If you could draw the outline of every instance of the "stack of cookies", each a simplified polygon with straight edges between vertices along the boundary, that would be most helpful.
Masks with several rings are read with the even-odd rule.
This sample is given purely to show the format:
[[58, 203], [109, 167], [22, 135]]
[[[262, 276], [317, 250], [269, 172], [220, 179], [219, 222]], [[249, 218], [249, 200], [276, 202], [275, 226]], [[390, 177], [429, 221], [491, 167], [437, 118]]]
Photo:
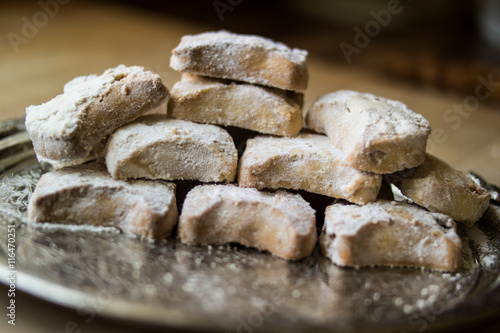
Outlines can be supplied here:
[[180, 44], [174, 49], [170, 62], [172, 68], [183, 73], [182, 79], [173, 86], [167, 110], [169, 117], [197, 122], [239, 127], [263, 133], [281, 136], [294, 136], [301, 130], [303, 122], [302, 115], [303, 94], [308, 82], [308, 73], [306, 61], [307, 52], [299, 49], [291, 49], [283, 44], [261, 37], [238, 35], [223, 31], [183, 37]]
[[122, 181], [112, 178], [102, 161], [88, 164], [81, 164], [98, 159], [102, 159], [110, 135], [126, 124], [166, 102], [170, 94], [159, 75], [150, 72], [139, 66], [127, 67], [122, 65], [105, 71], [101, 76], [93, 75], [75, 78], [64, 86], [64, 93], [41, 105], [27, 107], [26, 112], [26, 128], [32, 141], [35, 152], [39, 161], [52, 164], [58, 171], [45, 173], [38, 183], [28, 205], [28, 215], [30, 219], [40, 222], [49, 222], [67, 224], [84, 224], [114, 226], [124, 231], [150, 238], [165, 238], [170, 234], [178, 219], [174, 184], [161, 181], [156, 182], [145, 180]]
[[[28, 107], [26, 122], [38, 159], [59, 166], [74, 165], [43, 175], [30, 201], [28, 212], [31, 219], [41, 222], [111, 225], [136, 234], [155, 239], [167, 238], [178, 221], [178, 235], [183, 242], [190, 244], [223, 244], [235, 242], [270, 252], [285, 259], [296, 260], [311, 254], [317, 242], [316, 212], [301, 195], [286, 190], [302, 190], [332, 198], [326, 210], [320, 246], [324, 254], [341, 266], [387, 265], [424, 267], [455, 272], [461, 263], [461, 241], [456, 232], [455, 220], [472, 226], [488, 207], [488, 193], [459, 171], [425, 152], [430, 129], [428, 121], [402, 103], [355, 91], [340, 91], [320, 96], [308, 111], [303, 129], [302, 103], [308, 79], [306, 59], [307, 53], [264, 38], [219, 31], [184, 37], [171, 56], [171, 67], [183, 73], [170, 92], [156, 75], [137, 67], [111, 69], [100, 76], [77, 78], [66, 85], [64, 94], [43, 105]], [[174, 183], [184, 179], [207, 183], [191, 188], [185, 199], [181, 197], [182, 209], [178, 217]], [[383, 182], [397, 186], [413, 203], [395, 201], [392, 192], [382, 200], [381, 187]], [[239, 159], [235, 143], [235, 128], [247, 133], [246, 148]], [[168, 100], [166, 114], [142, 115]], [[96, 156], [106, 161], [80, 165]]]
[[[238, 154], [233, 138], [221, 125], [281, 136], [294, 136], [301, 130], [303, 123], [302, 111], [303, 95], [308, 79], [306, 60], [307, 52], [289, 47], [262, 37], [237, 35], [221, 31], [184, 37], [171, 56], [172, 67], [183, 72], [182, 80], [169, 91], [157, 75], [138, 67], [119, 66], [100, 75], [78, 78], [68, 83], [63, 94], [42, 105], [27, 108], [26, 124], [39, 160], [50, 163], [60, 170], [43, 175], [30, 201], [27, 214], [34, 221], [79, 224], [108, 225], [149, 238], [162, 239], [170, 234], [178, 220], [174, 181], [193, 180], [206, 183], [233, 183], [236, 179]], [[317, 239], [314, 209], [299, 195], [281, 191], [265, 192], [230, 184], [226, 185], [206, 185], [190, 192], [184, 203], [179, 233], [182, 240], [189, 243], [218, 243], [235, 242], [265, 250], [287, 259], [298, 259], [311, 254]], [[168, 115], [151, 113], [168, 100]], [[196, 213], [214, 225], [207, 229]], [[98, 163], [81, 164], [96, 158]]]
[[323, 252], [336, 263], [343, 266], [388, 265], [403, 265], [428, 267], [448, 271], [456, 271], [461, 265], [461, 239], [457, 236], [455, 220], [470, 226], [482, 216], [489, 204], [489, 195], [487, 191], [461, 172], [426, 152], [427, 139], [430, 132], [430, 125], [426, 119], [410, 110], [403, 103], [386, 99], [369, 94], [350, 91], [338, 91], [318, 97], [308, 112], [305, 120], [308, 127], [320, 133], [325, 133], [333, 145], [340, 150], [346, 163], [358, 170], [383, 177], [386, 182], [397, 187], [411, 204], [401, 202], [378, 200], [363, 206], [345, 206], [341, 203], [327, 207], [320, 243]]

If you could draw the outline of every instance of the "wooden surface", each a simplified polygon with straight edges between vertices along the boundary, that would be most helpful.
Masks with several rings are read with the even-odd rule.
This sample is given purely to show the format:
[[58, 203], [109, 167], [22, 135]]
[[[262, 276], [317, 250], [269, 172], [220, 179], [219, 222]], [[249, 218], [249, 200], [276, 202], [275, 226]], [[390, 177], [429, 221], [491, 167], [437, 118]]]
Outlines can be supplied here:
[[[102, 72], [106, 69], [120, 64], [141, 65], [160, 74], [169, 88], [181, 77], [169, 67], [170, 52], [178, 43], [182, 35], [206, 31], [207, 27], [184, 21], [174, 17], [141, 11], [133, 8], [99, 4], [86, 5], [76, 1], [64, 5], [60, 5], [59, 11], [35, 32], [15, 49], [7, 37], [10, 32], [21, 36], [26, 20], [33, 22], [34, 15], [43, 9], [35, 2], [31, 5], [17, 5], [12, 2], [7, 5], [1, 5], [0, 16], [0, 120], [24, 116], [26, 106], [45, 102], [62, 92], [63, 85], [76, 76]], [[474, 101], [474, 96], [454, 95], [397, 82], [351, 66], [335, 64], [310, 54], [309, 60], [310, 82], [306, 95], [305, 110], [321, 94], [341, 89], [352, 89], [367, 92], [402, 101], [415, 111], [424, 115], [430, 122], [435, 134], [431, 135], [432, 153], [464, 171], [473, 170], [492, 183], [500, 184], [500, 110], [491, 107], [486, 99], [458, 117], [450, 118], [450, 109]], [[43, 302], [39, 302], [38, 306], [28, 306], [26, 311], [33, 311], [33, 316], [22, 313], [23, 307], [19, 306], [19, 317], [23, 331], [10, 328], [12, 332], [32, 331], [31, 316], [34, 322], [44, 328], [38, 332], [64, 332], [63, 321], [58, 320], [59, 327], [46, 318], [42, 318], [36, 313], [45, 313]], [[75, 314], [52, 307], [51, 311], [69, 321]], [[491, 79], [498, 83], [493, 89], [500, 89], [500, 76]], [[206, 15], [216, 15], [215, 11]], [[0, 327], [5, 327], [3, 319]]]

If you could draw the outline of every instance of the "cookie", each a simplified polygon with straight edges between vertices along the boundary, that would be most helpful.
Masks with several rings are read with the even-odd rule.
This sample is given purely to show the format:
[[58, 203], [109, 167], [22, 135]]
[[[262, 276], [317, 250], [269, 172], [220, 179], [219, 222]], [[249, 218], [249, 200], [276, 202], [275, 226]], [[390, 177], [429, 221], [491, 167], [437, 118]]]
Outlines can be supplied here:
[[260, 136], [247, 140], [247, 146], [240, 160], [238, 174], [238, 183], [244, 187], [253, 187], [259, 189], [270, 188], [274, 189], [278, 188], [299, 189], [332, 197], [344, 199], [356, 203], [363, 204], [375, 200], [380, 189], [382, 176], [358, 170], [352, 167], [346, 162], [342, 153], [332, 145], [331, 141], [324, 135], [301, 133], [297, 137], [285, 138]]
[[315, 212], [300, 195], [279, 191], [272, 193], [249, 188], [243, 188], [233, 185], [203, 185], [196, 187], [189, 192], [185, 200], [179, 222], [178, 233], [182, 242], [190, 244], [218, 244], [237, 243], [262, 250], [266, 250], [277, 256], [287, 259], [296, 260], [310, 255], [316, 243]]
[[387, 178], [399, 188], [402, 193], [416, 203], [434, 212], [442, 213], [448, 215], [458, 222], [461, 222], [468, 226], [472, 226], [475, 222], [479, 220], [488, 207], [490, 195], [487, 190], [483, 188], [462, 172], [443, 161], [427, 153], [426, 158], [423, 164], [413, 169], [398, 173]]
[[163, 239], [169, 236], [177, 221], [178, 215], [175, 196], [175, 184], [161, 181], [135, 180], [128, 182], [111, 178], [103, 165], [94, 163], [83, 165], [66, 167], [59, 170], [42, 175], [30, 199], [28, 207], [28, 217], [37, 222], [46, 222], [77, 225], [88, 224], [96, 226], [113, 226], [130, 233], [153, 239]]
[[135, 121], [120, 128], [110, 136], [105, 154], [107, 168], [112, 177], [119, 179], [139, 178], [173, 180], [198, 180], [204, 182], [230, 182], [234, 181], [236, 174], [238, 154], [233, 141], [229, 134], [223, 129], [214, 125], [200, 124], [182, 120], [168, 119], [162, 115], [148, 115], [140, 118]]
[[299, 132], [303, 124], [302, 112], [303, 94], [245, 83], [184, 74], [181, 81], [177, 82], [173, 87], [168, 105], [168, 114], [170, 118], [182, 119], [197, 122], [239, 127], [263, 133], [284, 136], [294, 136]]
[[306, 125], [315, 131], [326, 134], [332, 141], [334, 145], [344, 153], [349, 164], [357, 169], [381, 174], [390, 173], [417, 166], [424, 162], [427, 141], [430, 131], [429, 122], [422, 116], [412, 111], [403, 103], [379, 97], [369, 94], [345, 90], [341, 90], [318, 97], [306, 114]]
[[240, 81], [294, 91], [305, 91], [308, 81], [308, 73], [306, 60], [308, 51], [297, 49], [292, 49], [285, 45], [260, 36], [235, 34], [225, 31], [217, 32], [208, 32], [196, 35], [183, 36], [180, 43], [172, 52], [170, 63], [171, 68], [180, 72]]
[[64, 93], [41, 105], [27, 107], [26, 112], [26, 128], [32, 141], [38, 160], [53, 164], [58, 167], [80, 163], [94, 157], [102, 151], [106, 137], [119, 127], [135, 119], [147, 111], [161, 105], [169, 96], [169, 92], [159, 76], [136, 66], [129, 67], [121, 66], [106, 70], [101, 76], [93, 75], [75, 78], [64, 86]]
[[327, 207], [325, 214], [325, 222], [319, 241], [322, 252], [336, 264], [340, 266], [406, 266], [421, 267], [444, 271], [457, 271], [461, 265], [461, 241], [456, 232], [456, 223], [447, 215], [429, 212], [415, 205], [388, 201], [378, 201], [363, 206], [336, 204]]

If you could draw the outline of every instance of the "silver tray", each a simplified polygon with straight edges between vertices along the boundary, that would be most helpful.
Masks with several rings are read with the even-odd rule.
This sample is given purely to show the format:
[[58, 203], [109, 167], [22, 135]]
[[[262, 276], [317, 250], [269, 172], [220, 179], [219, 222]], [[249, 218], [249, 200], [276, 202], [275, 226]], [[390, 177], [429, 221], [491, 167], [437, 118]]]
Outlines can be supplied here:
[[[72, 228], [30, 223], [26, 215], [26, 206], [38, 179], [49, 168], [36, 162], [29, 139], [23, 128], [22, 119], [0, 123], [0, 280], [7, 285], [9, 271], [16, 270], [16, 288], [48, 301], [74, 309], [85, 319], [95, 315], [160, 329], [171, 327], [201, 331], [222, 330], [245, 332], [268, 331], [298, 332], [363, 331], [421, 331], [431, 329], [461, 327], [500, 314], [500, 208], [494, 199], [483, 218], [472, 228], [459, 227], [458, 231], [464, 241], [464, 269], [454, 274], [414, 268], [382, 268], [345, 269], [335, 266], [315, 249], [312, 256], [296, 262], [289, 262], [255, 250], [233, 245], [192, 247], [184, 245], [174, 238], [154, 243], [131, 237], [111, 228], [77, 227]], [[7, 234], [8, 226], [15, 226], [15, 264], [9, 267]], [[491, 192], [498, 190], [490, 185]]]

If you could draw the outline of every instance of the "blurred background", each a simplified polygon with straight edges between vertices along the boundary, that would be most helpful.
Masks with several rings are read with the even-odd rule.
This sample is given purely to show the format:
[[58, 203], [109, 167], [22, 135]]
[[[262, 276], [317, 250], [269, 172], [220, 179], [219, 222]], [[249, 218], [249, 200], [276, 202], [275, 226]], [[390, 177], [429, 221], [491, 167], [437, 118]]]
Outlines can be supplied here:
[[[26, 106], [44, 103], [62, 92], [64, 84], [76, 76], [102, 72], [106, 69], [120, 64], [141, 65], [159, 74], [170, 89], [181, 75], [168, 67], [171, 50], [179, 43], [181, 36], [212, 30], [226, 29], [234, 32], [260, 35], [309, 51], [310, 83], [305, 95], [305, 110], [319, 95], [340, 89], [352, 89], [367, 92], [402, 101], [429, 120], [433, 129], [428, 148], [432, 153], [464, 171], [473, 170], [491, 182], [500, 185], [500, 0], [399, 0], [310, 0], [306, 1], [292, 0], [205, 0], [160, 1], [156, 0], [97, 1], [68, 0], [38, 0], [34, 1], [5, 1], [0, 4], [0, 121], [24, 116]], [[68, 322], [77, 322], [82, 332], [104, 332], [117, 328], [116, 324], [97, 319], [90, 324], [82, 323], [82, 318], [73, 310], [63, 309], [19, 293], [19, 325], [15, 327], [0, 325], [1, 332], [64, 332]], [[498, 332], [500, 323], [482, 323], [479, 332]], [[0, 289], [0, 307], [4, 305], [6, 290], [2, 285]], [[119, 326], [121, 332], [134, 331]]]

